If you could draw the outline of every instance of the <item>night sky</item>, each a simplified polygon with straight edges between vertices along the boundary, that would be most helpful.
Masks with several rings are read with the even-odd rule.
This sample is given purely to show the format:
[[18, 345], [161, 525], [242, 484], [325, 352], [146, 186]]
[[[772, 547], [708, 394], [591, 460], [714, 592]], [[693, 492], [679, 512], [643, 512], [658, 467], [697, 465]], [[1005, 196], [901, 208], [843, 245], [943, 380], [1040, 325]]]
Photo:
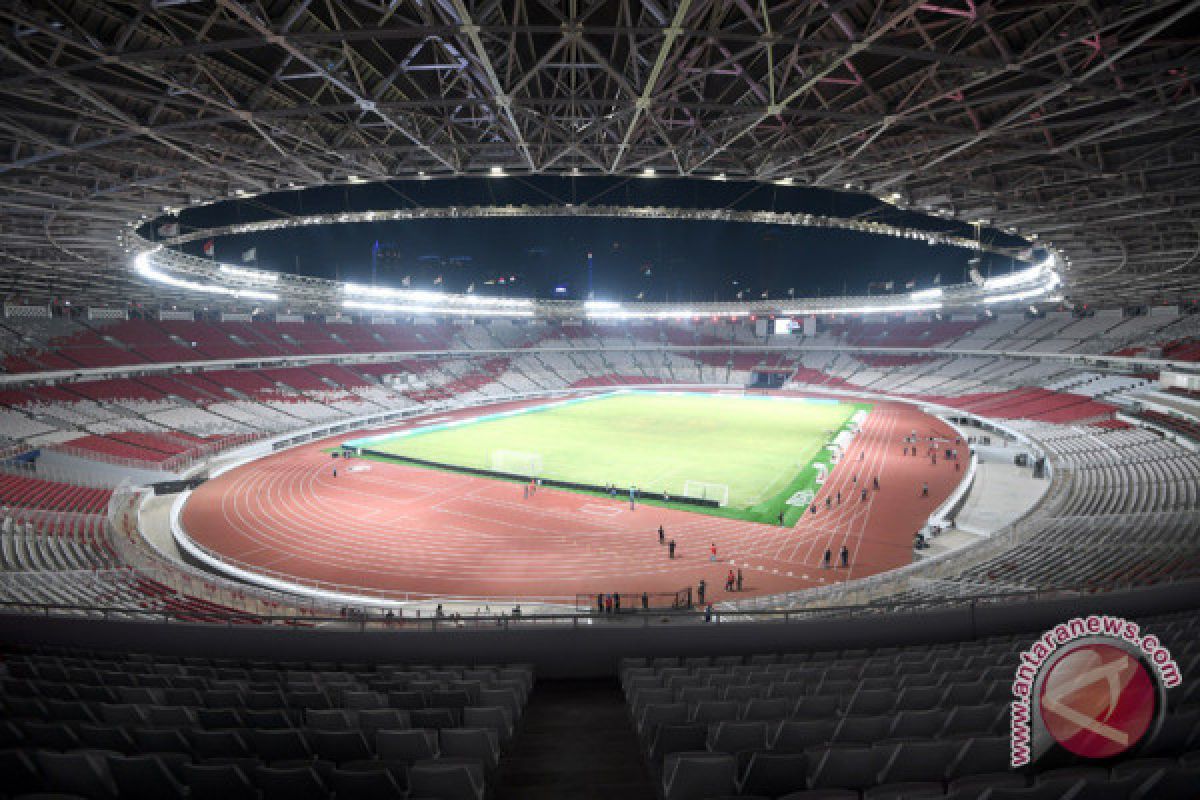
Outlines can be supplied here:
[[[745, 298], [780, 297], [793, 288], [797, 296], [865, 293], [871, 282], [895, 281], [897, 291], [914, 278], [919, 288], [929, 286], [939, 272], [943, 283], [963, 282], [970, 251], [891, 237], [827, 229], [752, 224], [588, 218], [437, 220], [326, 226], [227, 238], [217, 242], [217, 260], [240, 264], [243, 251], [256, 247], [259, 267], [328, 278], [399, 287], [407, 276], [411, 288], [440, 288], [461, 292], [473, 284], [477, 293], [586, 299], [588, 288], [588, 253], [593, 254], [592, 287], [596, 299], [679, 301]], [[864, 195], [757, 184], [660, 178], [506, 178], [407, 181], [277, 193], [184, 212], [182, 230], [287, 215], [423, 206], [586, 203], [794, 211], [868, 219], [967, 236], [972, 231], [957, 223], [903, 212]], [[1014, 268], [1010, 258], [985, 257], [983, 269], [997, 275]], [[1014, 245], [1018, 241], [985, 230], [1001, 244]], [[198, 255], [201, 244], [196, 241], [184, 249]]]

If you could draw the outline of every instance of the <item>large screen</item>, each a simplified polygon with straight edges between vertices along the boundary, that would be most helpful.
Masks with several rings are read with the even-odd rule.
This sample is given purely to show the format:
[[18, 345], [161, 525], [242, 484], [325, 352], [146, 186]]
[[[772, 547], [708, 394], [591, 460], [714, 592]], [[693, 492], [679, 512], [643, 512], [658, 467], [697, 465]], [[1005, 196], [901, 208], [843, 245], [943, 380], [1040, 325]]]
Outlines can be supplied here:
[[783, 335], [790, 334], [794, 331], [798, 330], [801, 326], [791, 318], [774, 319], [774, 334], [779, 335]]

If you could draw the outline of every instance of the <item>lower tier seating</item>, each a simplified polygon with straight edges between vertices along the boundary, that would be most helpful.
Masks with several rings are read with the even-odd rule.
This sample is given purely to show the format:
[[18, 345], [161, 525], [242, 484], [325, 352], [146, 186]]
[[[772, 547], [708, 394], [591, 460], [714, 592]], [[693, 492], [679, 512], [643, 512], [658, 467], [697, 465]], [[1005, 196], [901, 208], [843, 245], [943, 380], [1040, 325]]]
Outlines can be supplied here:
[[1200, 619], [1190, 613], [1142, 620], [1143, 630], [1155, 632], [1169, 648], [1184, 677], [1181, 686], [1170, 691], [1164, 724], [1136, 751], [1115, 764], [1057, 755], [1031, 769], [1010, 769], [1009, 709], [1019, 653], [1032, 642], [1032, 636], [1007, 636], [945, 644], [819, 652], [765, 653], [749, 656], [624, 658], [619, 671], [630, 715], [646, 761], [659, 780], [664, 800], [716, 800], [735, 797], [847, 800], [896, 800], [900, 798], [1079, 798], [1194, 798], [1200, 786], [1200, 691], [1194, 681], [1200, 677]]
[[364, 798], [482, 800], [518, 725], [534, 681], [532, 667], [510, 664], [448, 665], [267, 662], [43, 649], [5, 652], [0, 685], [0, 793], [15, 795], [38, 792], [93, 799], [140, 798], [188, 798], [192, 800]]

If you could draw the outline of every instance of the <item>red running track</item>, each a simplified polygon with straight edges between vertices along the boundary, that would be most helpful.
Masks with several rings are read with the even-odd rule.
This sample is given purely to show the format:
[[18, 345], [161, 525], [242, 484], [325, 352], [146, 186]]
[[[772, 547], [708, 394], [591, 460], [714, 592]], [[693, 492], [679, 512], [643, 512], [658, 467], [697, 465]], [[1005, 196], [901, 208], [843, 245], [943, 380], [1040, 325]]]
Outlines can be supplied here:
[[[814, 587], [874, 574], [911, 563], [913, 535], [965, 474], [941, 458], [933, 465], [923, 445], [919, 456], [903, 456], [904, 438], [913, 433], [953, 440], [956, 432], [940, 421], [902, 403], [876, 402], [863, 428], [816, 498], [817, 511], [789, 528], [642, 505], [632, 512], [627, 501], [543, 488], [526, 501], [520, 484], [375, 461], [340, 462], [336, 479], [326, 449], [354, 435], [317, 442], [262, 458], [210, 480], [194, 492], [182, 511], [182, 526], [197, 543], [243, 566], [308, 585], [355, 587], [359, 592], [392, 597], [464, 597], [571, 603], [578, 594], [676, 591], [704, 579], [714, 600], [732, 599], [722, 590], [729, 567], [743, 569], [743, 597]], [[492, 412], [506, 405], [410, 420], [408, 425]], [[678, 544], [674, 561], [656, 539], [660, 523]], [[838, 551], [844, 544], [851, 553], [849, 569], [836, 568]], [[833, 551], [835, 568], [820, 566], [826, 547]], [[710, 545], [717, 544], [718, 562], [710, 562]], [[929, 498], [921, 497], [921, 482], [929, 484]], [[869, 488], [878, 475], [880, 490]]]

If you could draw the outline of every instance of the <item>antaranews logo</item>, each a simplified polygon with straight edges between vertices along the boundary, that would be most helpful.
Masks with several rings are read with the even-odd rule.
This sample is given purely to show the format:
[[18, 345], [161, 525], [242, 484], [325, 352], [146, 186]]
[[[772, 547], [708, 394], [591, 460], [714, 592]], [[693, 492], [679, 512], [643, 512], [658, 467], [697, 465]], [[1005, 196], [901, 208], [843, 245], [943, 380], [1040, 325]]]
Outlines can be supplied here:
[[1011, 766], [1023, 767], [1057, 745], [1081, 757], [1100, 759], [1116, 756], [1135, 747], [1160, 723], [1165, 704], [1165, 691], [1181, 684], [1180, 672], [1168, 649], [1152, 634], [1143, 633], [1135, 622], [1103, 614], [1074, 618], [1047, 631], [1022, 654], [1012, 687], [1014, 698], [1011, 710]]

